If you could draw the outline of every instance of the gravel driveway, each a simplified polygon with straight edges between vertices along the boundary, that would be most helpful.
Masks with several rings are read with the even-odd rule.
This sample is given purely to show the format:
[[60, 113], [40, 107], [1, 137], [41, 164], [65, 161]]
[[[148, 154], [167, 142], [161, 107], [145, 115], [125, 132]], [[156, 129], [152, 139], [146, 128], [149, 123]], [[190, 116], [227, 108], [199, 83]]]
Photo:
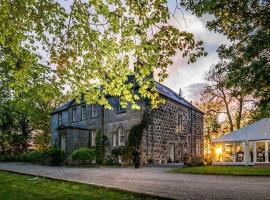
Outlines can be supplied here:
[[170, 197], [176, 199], [246, 199], [244, 200], [253, 199], [251, 200], [260, 199], [270, 199], [270, 177], [255, 177], [233, 176], [198, 175], [184, 174], [176, 174], [166, 171], [169, 169], [163, 168], [147, 167], [138, 169], [128, 168], [81, 168], [59, 167], [52, 167], [48, 166], [34, 165], [27, 163], [0, 163], [0, 170], [7, 170], [11, 171], [60, 179], [109, 187], [120, 188], [126, 190], [142, 193], [157, 195], [165, 197]]

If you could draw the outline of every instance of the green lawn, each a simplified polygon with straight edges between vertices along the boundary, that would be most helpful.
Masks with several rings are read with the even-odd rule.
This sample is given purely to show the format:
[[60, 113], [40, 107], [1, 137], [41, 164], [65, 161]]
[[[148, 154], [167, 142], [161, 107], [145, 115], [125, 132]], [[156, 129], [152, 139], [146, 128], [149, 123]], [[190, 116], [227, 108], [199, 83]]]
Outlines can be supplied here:
[[0, 171], [0, 199], [3, 200], [27, 200], [43, 200], [47, 199], [56, 200], [76, 200], [114, 200], [141, 200], [146, 199], [150, 200], [157, 199], [162, 199], [143, 195], [110, 189], [107, 189], [102, 187], [92, 186], [85, 184], [73, 183], [64, 181], [52, 180], [44, 178], [17, 174], [8, 172]]
[[201, 166], [199, 167], [193, 167], [179, 168], [172, 171], [174, 172], [181, 173], [200, 174], [204, 174], [223, 175], [236, 175], [255, 176], [270, 176], [270, 167], [264, 167], [244, 166]]

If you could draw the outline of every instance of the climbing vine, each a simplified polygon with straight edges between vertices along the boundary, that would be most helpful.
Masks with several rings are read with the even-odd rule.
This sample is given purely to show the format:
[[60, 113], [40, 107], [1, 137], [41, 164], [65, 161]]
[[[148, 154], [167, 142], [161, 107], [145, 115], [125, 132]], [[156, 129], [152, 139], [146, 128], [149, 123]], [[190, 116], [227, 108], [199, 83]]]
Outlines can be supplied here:
[[128, 141], [127, 145], [114, 149], [113, 149], [112, 153], [116, 159], [118, 156], [122, 156], [123, 162], [124, 160], [125, 165], [129, 165], [131, 164], [132, 154], [133, 151], [140, 146], [142, 139], [143, 132], [146, 127], [147, 129], [148, 119], [148, 115], [149, 114], [145, 113], [142, 120], [140, 124], [134, 125], [131, 129], [129, 134]]

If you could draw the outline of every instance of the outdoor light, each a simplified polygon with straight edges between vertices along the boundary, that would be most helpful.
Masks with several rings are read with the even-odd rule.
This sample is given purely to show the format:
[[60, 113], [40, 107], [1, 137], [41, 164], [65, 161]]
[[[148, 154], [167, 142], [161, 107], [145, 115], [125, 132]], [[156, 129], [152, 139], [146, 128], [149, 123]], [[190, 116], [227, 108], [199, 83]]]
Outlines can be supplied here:
[[222, 148], [221, 147], [217, 147], [216, 150], [216, 152], [217, 154], [221, 154], [222, 152]]

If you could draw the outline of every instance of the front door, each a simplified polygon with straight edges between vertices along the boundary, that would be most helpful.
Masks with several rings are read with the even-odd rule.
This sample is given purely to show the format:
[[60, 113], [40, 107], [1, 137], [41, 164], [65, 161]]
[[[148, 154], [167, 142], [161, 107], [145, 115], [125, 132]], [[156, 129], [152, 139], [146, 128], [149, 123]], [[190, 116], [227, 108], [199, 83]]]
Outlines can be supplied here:
[[175, 144], [170, 144], [170, 161], [173, 162], [175, 161]]

